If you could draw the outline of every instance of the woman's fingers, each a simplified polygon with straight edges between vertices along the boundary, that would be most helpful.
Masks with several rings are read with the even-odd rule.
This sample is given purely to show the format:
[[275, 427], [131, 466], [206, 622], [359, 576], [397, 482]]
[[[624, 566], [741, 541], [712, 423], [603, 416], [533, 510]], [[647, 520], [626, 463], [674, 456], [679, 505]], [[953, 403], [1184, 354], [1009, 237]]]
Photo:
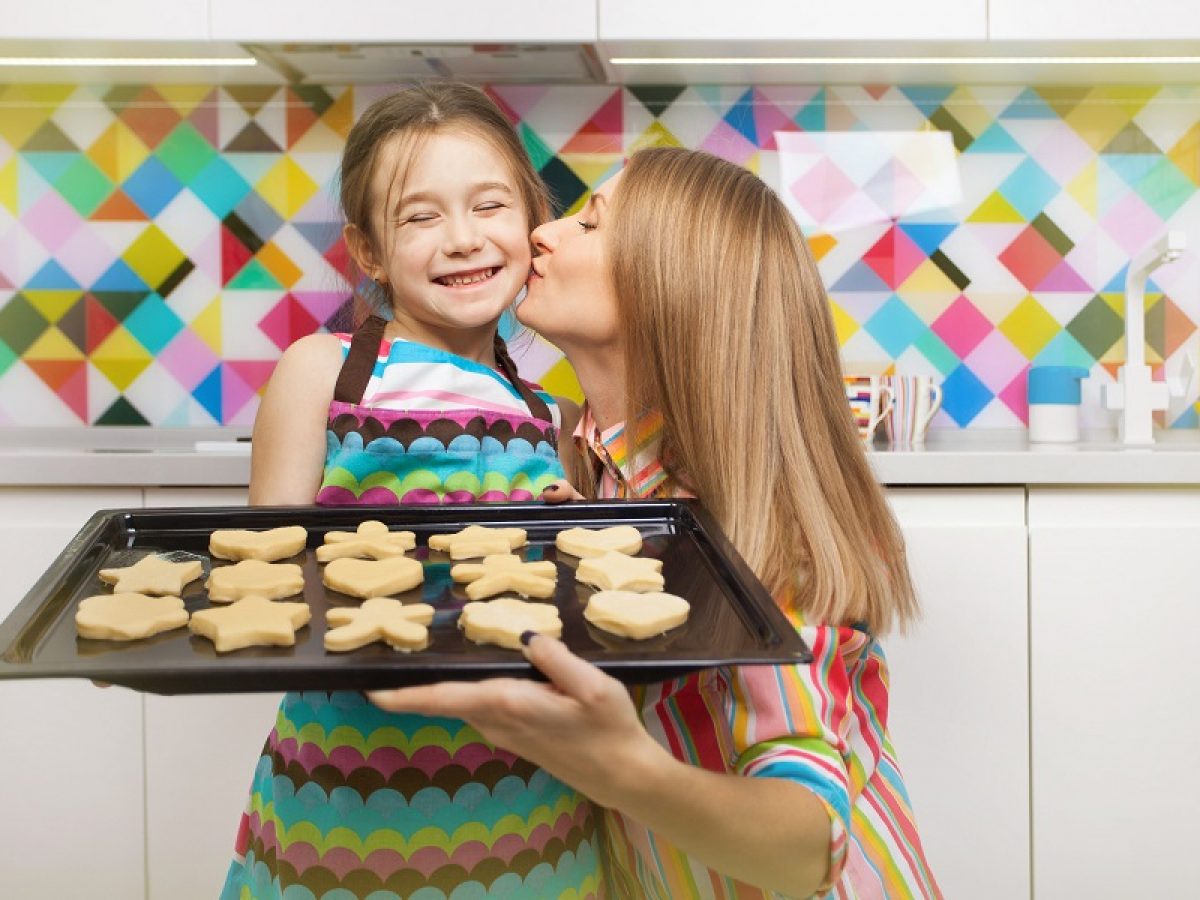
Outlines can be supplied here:
[[557, 503], [586, 499], [565, 479], [558, 479], [543, 490], [540, 499], [548, 503]]
[[523, 637], [525, 657], [545, 675], [558, 690], [586, 707], [602, 700], [615, 681], [598, 668], [575, 654], [560, 640], [527, 632]]

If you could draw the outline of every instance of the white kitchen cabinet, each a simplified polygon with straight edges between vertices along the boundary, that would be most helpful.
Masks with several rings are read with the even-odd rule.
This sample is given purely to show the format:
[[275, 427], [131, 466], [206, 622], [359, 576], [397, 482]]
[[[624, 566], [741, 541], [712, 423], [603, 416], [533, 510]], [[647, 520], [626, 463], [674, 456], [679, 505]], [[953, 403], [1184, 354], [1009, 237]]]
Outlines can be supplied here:
[[[252, 775], [264, 741], [273, 724], [280, 697], [279, 693], [172, 696], [145, 695], [146, 753], [147, 900], [210, 900], [218, 895], [232, 857], [239, 818], [247, 800]], [[247, 504], [247, 490], [232, 488], [158, 488], [145, 490], [146, 507], [203, 506], [237, 506]]]
[[[988, 7], [989, 37], [995, 41], [1025, 40], [1048, 41], [1122, 41], [1145, 40], [1182, 41], [1200, 39], [1200, 7], [1174, 0], [1144, 0], [1135, 4], [1119, 0], [1090, 0], [1086, 4], [1076, 0], [990, 0]], [[1190, 56], [1195, 50], [1184, 48], [1183, 52]]]
[[1039, 900], [1193, 897], [1200, 882], [1196, 804], [1200, 794], [1200, 771], [1194, 758], [1200, 741], [1200, 670], [1197, 665], [1196, 636], [1200, 631], [1200, 569], [1195, 565], [1200, 544], [1200, 489], [1031, 489], [1029, 500], [1031, 613], [1031, 694], [1034, 891]]
[[209, 39], [209, 0], [111, 0], [101, 3], [90, 0], [6, 0], [0, 20], [0, 39], [35, 40], [143, 41], [204, 41]]
[[[885, 0], [865, 0], [853, 3], [824, 3], [799, 0], [742, 0], [736, 3], [719, 0], [598, 0], [599, 37], [602, 42], [674, 41], [685, 42], [772, 41], [776, 42], [817, 41], [985, 40], [986, 36], [986, 0], [912, 0], [903, 4]], [[729, 55], [719, 46], [708, 55]], [[686, 52], [672, 55], [693, 55]]]
[[[0, 890], [0, 895], [15, 898], [105, 897], [132, 900], [144, 897], [143, 743], [141, 695], [121, 688], [100, 689], [85, 680], [0, 681]], [[12, 487], [0, 489], [0, 570], [6, 574], [0, 598], [0, 620], [6, 617], [96, 509], [140, 506], [142, 493], [136, 488], [33, 489]]]
[[905, 536], [910, 567], [924, 613], [909, 635], [888, 637], [884, 642], [892, 674], [889, 723], [928, 858], [945, 896], [975, 900], [1011, 900], [1030, 897], [1027, 555], [1024, 488], [893, 488], [887, 495]]
[[211, 24], [213, 37], [218, 40], [269, 42], [311, 42], [482, 43], [593, 42], [596, 37], [596, 0], [441, 0], [435, 3], [397, 3], [392, 0], [357, 0], [347, 5], [318, 0], [211, 0]]

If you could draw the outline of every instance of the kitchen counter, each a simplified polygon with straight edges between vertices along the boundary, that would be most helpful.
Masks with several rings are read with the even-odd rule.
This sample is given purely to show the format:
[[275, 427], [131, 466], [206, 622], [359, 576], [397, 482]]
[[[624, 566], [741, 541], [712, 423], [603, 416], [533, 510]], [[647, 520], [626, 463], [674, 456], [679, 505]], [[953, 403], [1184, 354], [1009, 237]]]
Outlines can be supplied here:
[[[1116, 443], [1111, 434], [1089, 434], [1077, 445], [1030, 445], [1023, 430], [990, 430], [933, 432], [922, 449], [894, 450], [881, 443], [872, 448], [868, 458], [881, 482], [892, 485], [1200, 485], [1200, 429], [1159, 432], [1156, 445], [1146, 448], [1126, 448]], [[0, 429], [0, 486], [247, 486], [251, 455], [247, 429], [205, 428], [18, 428]]]

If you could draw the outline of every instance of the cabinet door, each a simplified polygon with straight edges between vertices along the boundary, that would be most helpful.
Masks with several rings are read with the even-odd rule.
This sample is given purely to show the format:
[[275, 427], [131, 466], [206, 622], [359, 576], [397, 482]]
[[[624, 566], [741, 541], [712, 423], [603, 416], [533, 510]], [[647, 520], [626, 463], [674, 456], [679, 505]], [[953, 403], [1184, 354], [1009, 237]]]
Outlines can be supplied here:
[[[239, 818], [247, 802], [250, 783], [262, 746], [273, 724], [280, 697], [279, 693], [176, 696], [146, 695], [146, 791], [148, 900], [208, 900], [218, 895], [231, 860]], [[247, 489], [225, 488], [146, 489], [146, 507], [246, 505]]]
[[[142, 707], [140, 695], [122, 688], [101, 689], [84, 680], [0, 681], [0, 828], [0, 895], [15, 898], [57, 898], [76, 897], [143, 898], [144, 892], [142, 745]], [[5, 572], [5, 588], [0, 594], [0, 619], [5, 618], [96, 509], [140, 506], [139, 489], [56, 489], [0, 488], [0, 571]]]
[[[994, 40], [1084, 41], [1091, 40], [1156, 40], [1175, 41], [1194, 40], [1200, 36], [1200, 7], [1175, 0], [1145, 0], [1136, 4], [1117, 0], [1091, 0], [1087, 4], [1074, 0], [990, 0], [988, 11], [989, 37]], [[1193, 49], [1183, 48], [1183, 52], [1191, 53]]]
[[1032, 748], [1035, 893], [1039, 900], [1194, 897], [1200, 880], [1196, 803], [1200, 795], [1200, 772], [1195, 759], [1199, 739], [1200, 679], [1195, 646], [1200, 629], [1200, 571], [1195, 563], [1200, 542], [1200, 489], [1083, 490], [1047, 489], [1030, 490]]
[[[849, 3], [824, 3], [789, 0], [743, 0], [737, 3], [719, 0], [598, 0], [600, 41], [643, 41], [662, 42], [681, 41], [811, 41], [834, 40], [982, 40], [986, 38], [986, 0], [911, 0], [905, 3], [877, 0]], [[708, 55], [728, 55], [728, 48], [716, 44]], [[772, 55], [795, 55], [794, 47], [791, 52]]]
[[889, 723], [929, 861], [946, 897], [979, 900], [1010, 900], [1030, 897], [1028, 728], [1027, 571], [1024, 488], [960, 489], [891, 489], [888, 497], [906, 538], [909, 562], [924, 615], [910, 634], [885, 640], [892, 675]]
[[[205, 41], [209, 39], [209, 0], [111, 0], [101, 3], [90, 0], [57, 0], [51, 3], [32, 0], [6, 0], [0, 23], [1, 39], [121, 41], [168, 40]], [[116, 50], [114, 55], [136, 53], [127, 47]]]
[[333, 41], [419, 43], [594, 42], [596, 35], [595, 0], [442, 0], [436, 3], [397, 3], [392, 0], [357, 0], [349, 4], [330, 3], [325, 0], [257, 0], [248, 4], [241, 0], [211, 0], [213, 38], [220, 40], [277, 42], [288, 41], [323, 43]]

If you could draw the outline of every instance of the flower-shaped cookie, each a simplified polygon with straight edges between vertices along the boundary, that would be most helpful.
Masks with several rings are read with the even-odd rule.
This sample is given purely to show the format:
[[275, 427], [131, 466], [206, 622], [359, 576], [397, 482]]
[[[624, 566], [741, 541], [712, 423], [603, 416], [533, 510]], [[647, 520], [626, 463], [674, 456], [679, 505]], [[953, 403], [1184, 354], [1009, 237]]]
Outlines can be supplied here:
[[330, 608], [325, 616], [331, 628], [325, 635], [324, 645], [327, 650], [342, 652], [356, 649], [376, 641], [383, 641], [396, 650], [407, 652], [423, 649], [429, 642], [428, 626], [434, 617], [434, 607], [424, 603], [404, 604], [398, 600], [386, 597], [370, 597], [358, 608]]
[[400, 556], [376, 560], [363, 560], [346, 558], [333, 560], [324, 568], [323, 581], [326, 586], [355, 597], [365, 598], [397, 594], [414, 588], [423, 582], [424, 570], [420, 561], [406, 557]]
[[557, 549], [577, 557], [586, 558], [597, 556], [613, 551], [628, 554], [636, 554], [642, 548], [642, 538], [640, 532], [632, 526], [625, 525], [598, 529], [572, 528], [559, 532], [556, 537], [556, 545]]
[[467, 584], [466, 593], [471, 600], [479, 600], [508, 591], [513, 591], [523, 596], [544, 599], [553, 596], [557, 577], [557, 566], [551, 561], [526, 562], [516, 555], [506, 553], [486, 556], [481, 563], [461, 563], [453, 566], [450, 571], [453, 581]]
[[160, 556], [152, 554], [144, 557], [131, 566], [115, 568], [101, 569], [98, 574], [103, 582], [113, 585], [115, 592], [173, 596], [179, 596], [186, 585], [202, 575], [202, 563], [199, 559], [182, 562], [171, 562]]
[[150, 596], [140, 593], [115, 593], [87, 597], [80, 601], [75, 618], [78, 634], [82, 637], [101, 640], [124, 641], [136, 640], [181, 627], [188, 623], [189, 616], [181, 599], [174, 596]]
[[233, 565], [214, 567], [206, 584], [210, 601], [222, 603], [234, 602], [251, 595], [256, 595], [271, 601], [303, 592], [304, 582], [301, 565], [287, 563], [270, 563], [257, 560], [244, 560]]
[[606, 590], [622, 590], [638, 592], [661, 591], [664, 586], [664, 579], [661, 573], [662, 561], [656, 559], [628, 556], [613, 550], [602, 555], [581, 560], [576, 570], [576, 580]]
[[502, 597], [491, 601], [467, 603], [463, 608], [458, 623], [468, 639], [476, 643], [488, 643], [511, 649], [521, 649], [520, 636], [528, 630], [555, 637], [561, 636], [562, 624], [557, 607], [550, 604], [523, 601], [510, 597]]
[[233, 560], [243, 560], [250, 559], [270, 562], [294, 556], [304, 550], [307, 540], [307, 530], [301, 526], [289, 526], [260, 531], [238, 530], [216, 530], [210, 536], [209, 550], [212, 555], [219, 558]]
[[452, 534], [431, 535], [428, 540], [428, 545], [432, 550], [448, 551], [452, 559], [463, 559], [487, 556], [493, 554], [504, 554], [523, 546], [527, 541], [526, 530], [518, 528], [495, 528], [473, 525]]
[[410, 531], [389, 531], [385, 523], [371, 520], [360, 524], [355, 532], [331, 531], [324, 536], [325, 543], [316, 549], [317, 562], [325, 562], [344, 557], [379, 559], [402, 555], [415, 547], [415, 534]]
[[205, 609], [193, 614], [189, 625], [192, 631], [211, 640], [219, 653], [252, 646], [294, 646], [296, 632], [311, 620], [311, 610], [305, 602], [276, 602], [252, 594], [228, 606]]

